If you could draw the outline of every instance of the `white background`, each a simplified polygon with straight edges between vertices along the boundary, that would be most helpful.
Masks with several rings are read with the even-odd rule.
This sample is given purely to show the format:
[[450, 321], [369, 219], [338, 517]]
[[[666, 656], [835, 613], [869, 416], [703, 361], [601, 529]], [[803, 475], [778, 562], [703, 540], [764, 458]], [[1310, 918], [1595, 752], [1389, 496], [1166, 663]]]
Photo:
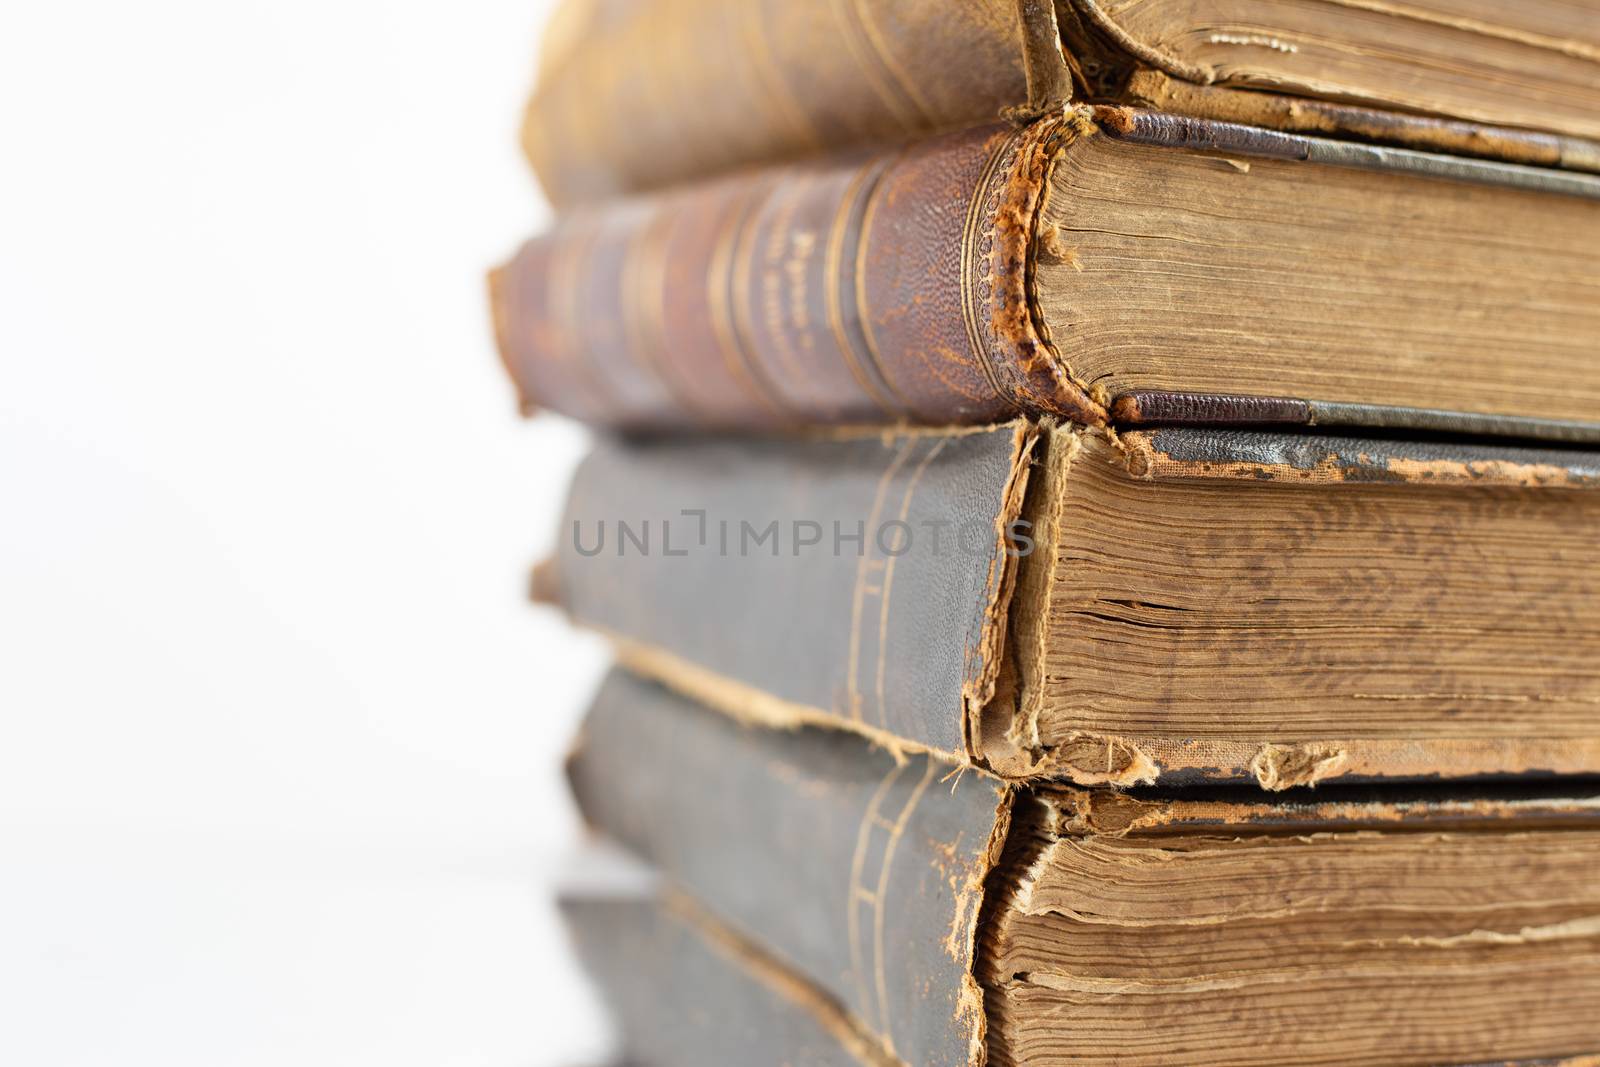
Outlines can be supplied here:
[[606, 1050], [598, 1009], [571, 963], [547, 898], [579, 835], [558, 774], [565, 745], [604, 661], [604, 650], [522, 599], [527, 566], [554, 543], [556, 510], [584, 433], [554, 418], [519, 422], [489, 339], [482, 273], [547, 217], [515, 142], [545, 1], [426, 4], [398, 0], [9, 3], [0, 17], [0, 971], [0, 1061], [10, 1064], [565, 1064], [600, 1062]]

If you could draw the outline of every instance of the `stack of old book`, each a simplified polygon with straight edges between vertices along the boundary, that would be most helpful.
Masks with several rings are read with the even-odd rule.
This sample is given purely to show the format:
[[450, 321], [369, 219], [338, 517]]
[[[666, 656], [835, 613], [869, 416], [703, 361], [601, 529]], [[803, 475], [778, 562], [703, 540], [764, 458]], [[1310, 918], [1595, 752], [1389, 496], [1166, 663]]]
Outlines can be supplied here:
[[1153, 1064], [1434, 1064], [1575, 1057], [1600, 1050], [1600, 785], [1600, 605], [1600, 7], [1568, 0], [1394, 4], [1268, 0], [600, 0], [570, 3], [551, 30], [525, 144], [561, 217], [493, 276], [499, 341], [524, 403], [600, 427], [535, 592], [614, 641], [619, 658], [573, 748], [571, 780], [588, 823], [652, 865], [650, 879], [587, 886], [564, 901], [580, 953], [617, 1013], [629, 1057], [659, 1063]]

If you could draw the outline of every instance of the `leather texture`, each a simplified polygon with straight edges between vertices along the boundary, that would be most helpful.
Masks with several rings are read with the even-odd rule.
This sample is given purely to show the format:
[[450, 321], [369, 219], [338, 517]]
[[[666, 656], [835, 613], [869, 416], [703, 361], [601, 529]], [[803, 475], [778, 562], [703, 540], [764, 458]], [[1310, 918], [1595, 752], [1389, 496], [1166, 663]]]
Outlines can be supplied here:
[[1137, 390], [1117, 396], [1109, 408], [1112, 420], [1122, 427], [1167, 426], [1190, 427], [1318, 427], [1334, 429], [1374, 428], [1459, 437], [1499, 438], [1580, 445], [1600, 445], [1600, 423], [1503, 415], [1488, 415], [1432, 409], [1261, 396]]
[[1311, 421], [1310, 406], [1304, 401], [1292, 398], [1174, 392], [1137, 391], [1117, 396], [1110, 408], [1112, 418], [1119, 425], [1130, 426], [1153, 425], [1203, 426], [1210, 425], [1288, 425], [1293, 426], [1306, 425]]
[[850, 734], [826, 730], [775, 731], [742, 725], [649, 683], [613, 671], [594, 700], [568, 769], [584, 819], [660, 869], [720, 920], [835, 998], [901, 1061], [933, 1067], [964, 1065], [982, 1030], [982, 1005], [967, 998], [984, 880], [997, 856], [1011, 795], [998, 781], [971, 774], [949, 779], [949, 766], [924, 756], [900, 760]]
[[787, 0], [612, 0], [589, 5], [592, 13], [569, 37], [570, 46], [545, 56], [545, 70], [527, 108], [523, 144], [553, 204], [565, 207], [763, 162], [792, 159], [830, 149], [891, 143], [934, 132], [996, 121], [1002, 110], [1029, 98], [1016, 0], [972, 0], [959, 4], [896, 0], [794, 3]]
[[568, 0], [542, 57], [540, 79], [525, 112], [522, 143], [552, 203], [564, 209], [767, 163], [898, 141], [993, 121], [1006, 112], [1034, 118], [1045, 100], [1064, 100], [1071, 81], [1078, 82], [1077, 98], [1150, 105], [1178, 113], [1490, 158], [1593, 170], [1600, 166], [1600, 149], [1590, 140], [1560, 134], [1561, 120], [1529, 121], [1488, 113], [1451, 117], [1443, 101], [1429, 107], [1428, 78], [1407, 77], [1413, 97], [1391, 110], [1351, 105], [1352, 87], [1313, 77], [1313, 84], [1259, 84], [1246, 91], [1219, 84], [1244, 71], [1173, 71], [1160, 56], [1117, 34], [1092, 0], [972, 0], [962, 3], [914, 0]]
[[1309, 477], [1329, 481], [1499, 485], [1560, 488], [1592, 488], [1600, 485], [1600, 452], [1447, 441], [1360, 438], [1186, 427], [1176, 427], [1124, 434], [1120, 437], [1134, 467], [1146, 477], [1209, 481], [1220, 477], [1304, 481]]
[[1056, 832], [1075, 836], [1254, 831], [1275, 831], [1307, 834], [1356, 828], [1479, 830], [1583, 828], [1600, 823], [1600, 794], [1593, 779], [1544, 780], [1524, 779], [1493, 782], [1459, 782], [1442, 789], [1437, 783], [1376, 785], [1332, 782], [1313, 789], [1267, 797], [1253, 788], [1225, 785], [1201, 785], [1186, 789], [1114, 791], [1051, 784], [1032, 787], [1030, 791], [1053, 811]]
[[1421, 176], [1494, 185], [1600, 200], [1600, 176], [1488, 159], [1474, 159], [1406, 148], [1331, 139], [1249, 125], [1126, 107], [1096, 106], [1093, 110], [1097, 124], [1105, 133], [1139, 144], [1409, 173]]
[[497, 278], [493, 290], [503, 354], [527, 409], [546, 407], [593, 422], [624, 427], [704, 426], [744, 429], [813, 423], [985, 423], [1027, 410], [1098, 422], [1104, 414], [1071, 380], [1038, 335], [1028, 307], [1029, 256], [1046, 162], [1080, 127], [1058, 117], [1019, 132], [993, 127], [933, 138], [899, 151], [762, 172], [567, 217], [550, 233], [527, 244]]
[[1592, 138], [1600, 134], [1594, 103], [1594, 56], [1600, 33], [1591, 8], [1539, 3], [1488, 5], [1450, 0], [1415, 9], [1235, 2], [1150, 3], [1145, 0], [1064, 0], [1057, 7], [1068, 8], [1089, 30], [1097, 55], [1111, 54], [1110, 62], [1133, 71], [1157, 71], [1198, 87], [1227, 85], [1247, 91], [1370, 105], [1394, 112], [1446, 117]]
[[1592, 140], [1533, 130], [1438, 118], [1268, 92], [1241, 91], [1216, 85], [1196, 85], [1150, 69], [1135, 72], [1122, 88], [1123, 103], [1150, 110], [1263, 127], [1301, 134], [1326, 136], [1440, 153], [1589, 172], [1600, 172], [1600, 145]]
[[[1600, 198], [1600, 177], [1335, 141], [1241, 125], [1121, 108], [1069, 109], [1018, 131], [996, 126], [934, 137], [893, 152], [843, 157], [754, 172], [567, 215], [547, 234], [529, 242], [491, 281], [497, 339], [525, 411], [546, 408], [593, 423], [620, 428], [766, 430], [819, 424], [981, 424], [1022, 415], [1047, 415], [1093, 425], [1108, 421], [1101, 392], [1069, 371], [1072, 353], [1059, 351], [1039, 309], [1041, 221], [1051, 169], [1091, 132], [1181, 153], [1257, 156], [1479, 183], [1575, 197]], [[1530, 417], [1507, 433], [1581, 440], [1549, 421]], [[1363, 425], [1426, 428], [1402, 410], [1386, 421], [1380, 405]]]

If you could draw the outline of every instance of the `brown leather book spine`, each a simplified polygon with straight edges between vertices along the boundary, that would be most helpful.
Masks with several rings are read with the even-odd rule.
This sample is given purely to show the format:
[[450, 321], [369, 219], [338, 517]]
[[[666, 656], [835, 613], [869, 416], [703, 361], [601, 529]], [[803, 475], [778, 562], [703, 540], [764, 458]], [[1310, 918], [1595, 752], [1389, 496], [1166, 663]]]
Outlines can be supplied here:
[[894, 152], [763, 171], [571, 215], [527, 245], [495, 277], [492, 292], [502, 353], [527, 409], [543, 407], [599, 424], [632, 427], [768, 428], [781, 425], [917, 422], [940, 424], [991, 422], [1026, 411], [1098, 424], [1104, 410], [1068, 372], [1042, 337], [1029, 293], [1033, 223], [1042, 201], [1047, 160], [1086, 129], [1087, 116], [1073, 112], [1017, 130], [992, 127], [936, 137]]
[[954, 775], [952, 767], [923, 755], [899, 759], [851, 734], [823, 729], [769, 730], [742, 724], [618, 670], [606, 679], [587, 717], [569, 763], [569, 778], [585, 820], [652, 865], [741, 938], [760, 947], [778, 964], [816, 986], [900, 1062], [940, 1067], [966, 1065], [983, 1032], [982, 996], [972, 977], [980, 905], [1008, 825], [1012, 790], [979, 774]]

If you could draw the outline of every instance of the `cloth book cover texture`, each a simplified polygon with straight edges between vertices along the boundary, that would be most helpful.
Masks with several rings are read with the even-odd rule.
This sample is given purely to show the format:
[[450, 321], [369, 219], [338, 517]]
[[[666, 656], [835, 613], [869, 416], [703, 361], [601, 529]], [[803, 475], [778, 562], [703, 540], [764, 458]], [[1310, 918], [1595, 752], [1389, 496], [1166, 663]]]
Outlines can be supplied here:
[[619, 1028], [625, 1061], [661, 1067], [698, 1067], [787, 1063], [812, 1067], [889, 1067], [895, 1062], [822, 991], [772, 962], [759, 947], [727, 930], [681, 894], [591, 889], [563, 892], [558, 905], [581, 962], [596, 983]]

